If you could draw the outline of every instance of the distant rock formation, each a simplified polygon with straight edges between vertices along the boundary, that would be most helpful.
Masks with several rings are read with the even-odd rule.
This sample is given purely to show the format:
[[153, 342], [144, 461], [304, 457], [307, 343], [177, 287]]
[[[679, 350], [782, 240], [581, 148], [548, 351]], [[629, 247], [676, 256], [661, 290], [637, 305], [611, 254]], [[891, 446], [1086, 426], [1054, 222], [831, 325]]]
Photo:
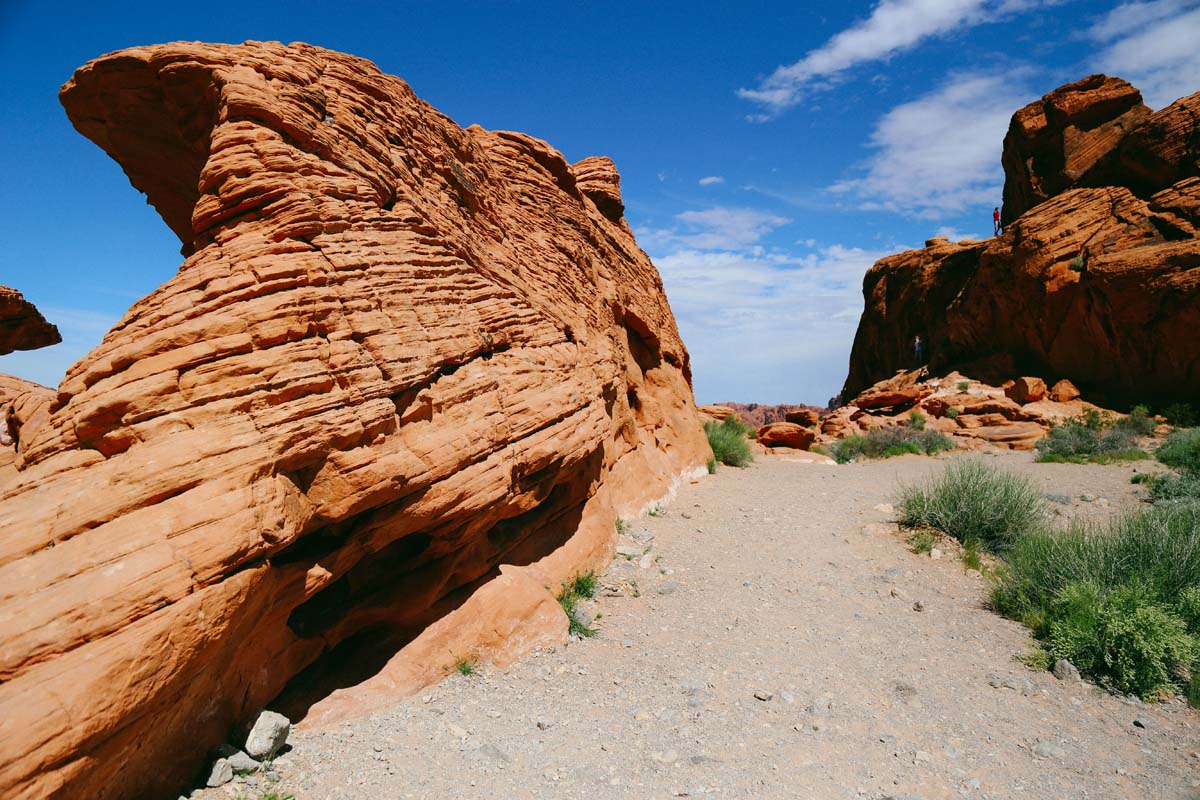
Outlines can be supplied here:
[[617, 172], [608, 159], [588, 158], [573, 167], [549, 144], [524, 134], [460, 128], [368, 61], [306, 45], [180, 43], [123, 50], [84, 65], [63, 88], [60, 97], [74, 125], [115, 159], [179, 237], [187, 258], [176, 275], [129, 310], [98, 348], [70, 369], [57, 393], [12, 379], [0, 384], [6, 439], [0, 457], [0, 796], [137, 798], [172, 796], [230, 730], [349, 637], [408, 642], [372, 682], [330, 700], [351, 702], [356, 691], [410, 692], [442, 677], [462, 654], [503, 665], [535, 647], [565, 638], [567, 622], [552, 589], [612, 557], [615, 516], [638, 513], [711, 456], [692, 400], [689, 363], [657, 273], [624, 222]]
[[54, 345], [62, 341], [57, 327], [49, 323], [32, 303], [26, 300], [21, 293], [14, 289], [0, 285], [0, 356], [19, 350], [26, 351]]
[[795, 422], [802, 417], [789, 419], [789, 414], [795, 415], [799, 414], [806, 420], [812, 411], [818, 415], [826, 409], [800, 404], [765, 405], [754, 403], [745, 404], [729, 402], [724, 402], [716, 405], [733, 409], [741, 420], [752, 427], [758, 428], [771, 423], [789, 421]]
[[844, 397], [854, 397], [897, 371], [918, 366], [912, 343], [917, 334], [924, 340], [925, 359], [935, 375], [955, 368], [995, 385], [1021, 375], [1051, 375], [1068, 379], [1095, 401], [1111, 405], [1187, 401], [1200, 396], [1200, 352], [1195, 335], [1200, 318], [1200, 94], [1189, 96], [1152, 115], [1142, 104], [1138, 91], [1119, 79], [1096, 76], [1058, 90], [1015, 114], [1005, 146], [1006, 214], [1022, 212], [999, 237], [983, 241], [930, 240], [925, 248], [883, 258], [864, 277], [865, 308], [854, 342]]

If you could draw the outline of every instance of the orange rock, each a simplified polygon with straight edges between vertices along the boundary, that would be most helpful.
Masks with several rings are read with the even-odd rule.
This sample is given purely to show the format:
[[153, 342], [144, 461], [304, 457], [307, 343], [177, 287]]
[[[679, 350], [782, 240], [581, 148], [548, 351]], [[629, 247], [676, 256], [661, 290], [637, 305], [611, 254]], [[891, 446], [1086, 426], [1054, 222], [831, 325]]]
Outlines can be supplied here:
[[1005, 395], [1017, 403], [1022, 405], [1042, 400], [1046, 395], [1047, 391], [1045, 383], [1042, 379], [1034, 377], [1022, 377], [1015, 380], [1011, 386], [1005, 388]]
[[724, 406], [714, 405], [697, 406], [697, 411], [702, 422], [714, 421], [719, 422], [736, 415], [732, 409]]
[[806, 427], [811, 427], [816, 425], [820, 418], [819, 412], [811, 408], [805, 408], [786, 412], [785, 417], [785, 421], [797, 424]]
[[843, 406], [824, 416], [820, 422], [820, 430], [823, 435], [834, 439], [838, 439], [862, 433], [862, 429], [855, 420], [862, 415], [860, 410], [853, 406]]
[[1082, 393], [1068, 380], [1062, 378], [1049, 390], [1049, 400], [1059, 403], [1066, 403], [1078, 399]]
[[571, 165], [551, 145], [523, 134], [460, 128], [368, 61], [304, 45], [181, 43], [120, 51], [81, 67], [62, 90], [61, 100], [76, 127], [110, 153], [178, 235], [188, 256], [176, 275], [129, 310], [98, 348], [71, 368], [57, 392], [3, 383], [7, 444], [0, 450], [0, 797], [172, 797], [234, 724], [271, 700], [327, 650], [357, 634], [406, 642], [370, 684], [344, 691], [310, 711], [315, 720], [335, 717], [375, 691], [394, 698], [441, 678], [461, 654], [504, 663], [565, 635], [566, 621], [549, 589], [612, 557], [614, 516], [636, 514], [710, 458], [690, 387], [690, 365], [657, 274], [621, 217], [616, 171], [602, 158]]
[[0, 356], [19, 350], [32, 350], [53, 345], [61, 342], [61, 337], [56, 327], [48, 322], [33, 304], [26, 300], [20, 292], [5, 286], [0, 286]]
[[1004, 421], [1003, 424], [989, 425], [966, 429], [962, 433], [976, 439], [987, 442], [993, 445], [1014, 450], [1034, 450], [1037, 442], [1046, 435], [1047, 429], [1034, 422], [1014, 422]]
[[[1107, 404], [1187, 402], [1200, 394], [1200, 349], [1192, 346], [1200, 321], [1200, 237], [1200, 151], [1200, 94], [1188, 97], [1153, 115], [1142, 105], [1138, 91], [1121, 80], [1095, 76], [1056, 91], [1015, 115], [1005, 149], [1007, 227], [1004, 235], [982, 242], [936, 242], [924, 249], [890, 256], [876, 263], [864, 278], [865, 308], [855, 339], [843, 396], [853, 397], [912, 363], [912, 337], [921, 334], [932, 372], [959, 370], [995, 384], [1010, 374], [1058, 375], [1081, 387], [1090, 400]], [[1006, 361], [1011, 370], [989, 369]]]
[[812, 430], [790, 422], [777, 422], [763, 426], [758, 430], [756, 438], [759, 443], [767, 447], [782, 446], [805, 450], [815, 441], [815, 434]]

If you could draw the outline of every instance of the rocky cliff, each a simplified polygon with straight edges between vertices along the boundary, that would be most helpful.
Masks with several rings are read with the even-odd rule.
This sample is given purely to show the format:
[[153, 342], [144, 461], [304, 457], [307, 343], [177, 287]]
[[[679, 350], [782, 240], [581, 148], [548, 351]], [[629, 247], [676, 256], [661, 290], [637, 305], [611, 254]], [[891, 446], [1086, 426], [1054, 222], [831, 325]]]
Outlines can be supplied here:
[[1200, 94], [1189, 96], [1154, 114], [1143, 106], [1138, 91], [1119, 79], [1095, 76], [1059, 89], [1015, 114], [1004, 148], [1006, 218], [1012, 218], [1001, 236], [985, 241], [930, 240], [925, 248], [881, 259], [864, 277], [865, 308], [855, 339], [844, 397], [851, 397], [900, 370], [917, 366], [911, 342], [920, 334], [931, 371], [943, 373], [956, 368], [994, 384], [1023, 374], [1073, 381], [1089, 398], [1110, 404], [1193, 400], [1200, 395], [1200, 351], [1194, 335], [1200, 314]]
[[0, 286], [0, 356], [19, 350], [32, 350], [60, 343], [61, 337], [57, 327], [47, 321], [34, 305], [24, 298], [20, 292], [5, 286]]
[[636, 513], [710, 456], [693, 403], [688, 359], [657, 274], [624, 222], [617, 170], [603, 157], [572, 164], [545, 142], [520, 134], [459, 127], [367, 61], [305, 45], [183, 43], [121, 50], [83, 66], [61, 91], [72, 124], [115, 159], [179, 237], [187, 258], [173, 279], [132, 307], [94, 352], [72, 367], [56, 393], [14, 380], [0, 385], [12, 424], [0, 472], [0, 796], [138, 798], [172, 795], [234, 724], [279, 695], [302, 669], [320, 670], [339, 644], [373, 638], [404, 645], [375, 678], [388, 692], [408, 692], [437, 679], [463, 655], [504, 664], [531, 648], [564, 638], [567, 623], [552, 588], [611, 557], [616, 515]]

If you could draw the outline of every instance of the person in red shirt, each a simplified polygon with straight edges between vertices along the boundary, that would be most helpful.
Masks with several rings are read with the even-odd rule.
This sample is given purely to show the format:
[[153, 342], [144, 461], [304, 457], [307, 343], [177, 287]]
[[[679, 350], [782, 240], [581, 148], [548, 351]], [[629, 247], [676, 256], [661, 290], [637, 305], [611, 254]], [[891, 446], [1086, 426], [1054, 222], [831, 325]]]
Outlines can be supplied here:
[[1001, 213], [999, 207], [995, 207], [993, 213], [994, 231], [994, 235], [998, 235], [1002, 232], [1001, 225]]

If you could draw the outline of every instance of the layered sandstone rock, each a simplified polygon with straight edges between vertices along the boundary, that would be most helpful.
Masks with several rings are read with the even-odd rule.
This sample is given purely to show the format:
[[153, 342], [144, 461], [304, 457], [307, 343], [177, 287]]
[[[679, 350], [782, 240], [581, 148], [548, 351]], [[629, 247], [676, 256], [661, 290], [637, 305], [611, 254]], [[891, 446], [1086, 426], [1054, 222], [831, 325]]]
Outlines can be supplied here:
[[769, 423], [796, 420], [788, 420], [788, 414], [804, 414], [808, 412], [816, 412], [818, 417], [823, 410], [812, 406], [790, 404], [768, 405], [753, 403], [746, 404], [730, 402], [725, 402], [718, 405], [732, 409], [742, 421], [751, 426], [757, 428]]
[[816, 436], [815, 432], [798, 424], [789, 422], [776, 422], [767, 424], [758, 429], [756, 436], [757, 442], [766, 447], [774, 447], [779, 446], [805, 450], [812, 444]]
[[48, 322], [33, 304], [26, 300], [20, 292], [5, 286], [0, 286], [0, 356], [19, 350], [32, 350], [60, 343], [61, 337], [56, 327]]
[[0, 476], [0, 796], [150, 798], [175, 791], [233, 724], [276, 696], [306, 666], [319, 671], [331, 649], [346, 640], [406, 642], [371, 685], [404, 693], [436, 680], [463, 654], [504, 664], [533, 647], [565, 637], [566, 621], [549, 588], [611, 557], [614, 516], [636, 513], [710, 456], [691, 396], [688, 358], [655, 270], [623, 222], [616, 170], [603, 158], [572, 165], [546, 143], [523, 134], [460, 128], [368, 61], [304, 45], [187, 43], [128, 49], [81, 67], [60, 95], [74, 125], [116, 159], [180, 238], [187, 259], [173, 278], [130, 310], [97, 349], [71, 369], [56, 393], [8, 383], [0, 400], [8, 420]]
[[[1086, 185], [1105, 175], [1112, 185], [1068, 189], [1037, 204], [1008, 225], [1003, 235], [984, 242], [936, 240], [925, 249], [898, 254], [879, 261], [864, 278], [865, 309], [856, 335], [844, 397], [854, 397], [898, 370], [915, 368], [912, 339], [921, 335], [930, 371], [935, 374], [958, 368], [994, 384], [1022, 375], [1052, 375], [1067, 379], [1091, 398], [1112, 405], [1146, 402], [1157, 405], [1200, 397], [1200, 350], [1194, 343], [1200, 312], [1200, 179], [1194, 177], [1200, 145], [1194, 114], [1200, 95], [1191, 96], [1154, 115], [1144, 114], [1127, 84], [1106, 80], [1092, 90], [1049, 94], [1041, 103], [1060, 134], [1075, 125], [1092, 133], [1117, 120], [1103, 137], [1108, 156], [1090, 153], [1082, 160], [1092, 165], [1071, 185]], [[1141, 172], [1108, 167], [1118, 155], [1122, 164], [1148, 164]], [[1029, 183], [1005, 157], [1010, 182]], [[1025, 109], [1014, 117], [1014, 127], [1033, 126]], [[1154, 181], [1182, 178], [1164, 187]], [[1039, 186], [1059, 186], [1053, 181], [1040, 181]]]
[[734, 410], [726, 406], [714, 405], [697, 406], [697, 411], [702, 422], [720, 422], [735, 416]]
[[1073, 186], [1118, 145], [1126, 135], [1149, 117], [1152, 111], [1143, 103], [1140, 91], [1124, 80], [1103, 75], [1094, 75], [1063, 86], [1014, 113], [1004, 141], [1002, 161], [1006, 175], [1003, 196], [1003, 225], [1007, 225], [1029, 209]]

